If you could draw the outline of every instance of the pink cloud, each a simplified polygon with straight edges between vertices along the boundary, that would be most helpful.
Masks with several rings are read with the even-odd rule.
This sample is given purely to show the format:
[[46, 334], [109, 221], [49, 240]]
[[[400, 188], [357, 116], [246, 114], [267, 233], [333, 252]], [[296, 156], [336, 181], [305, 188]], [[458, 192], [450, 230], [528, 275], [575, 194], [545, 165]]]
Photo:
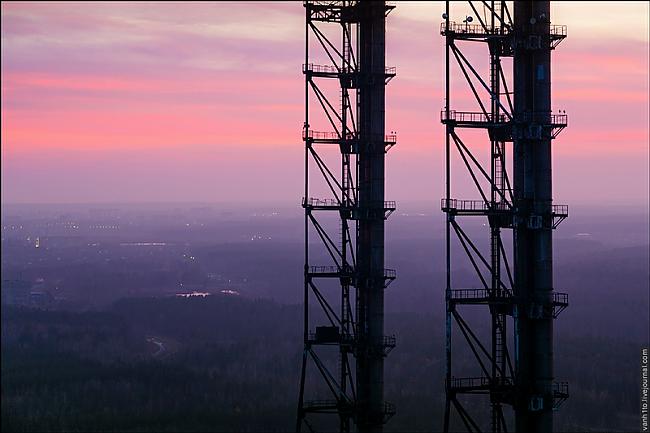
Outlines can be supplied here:
[[[8, 198], [30, 197], [48, 182], [28, 179], [33, 167], [56, 174], [57, 164], [41, 155], [60, 155], [57, 162], [71, 170], [82, 170], [84, 161], [101, 166], [90, 154], [105, 156], [118, 176], [132, 174], [131, 169], [120, 170], [119, 160], [133, 158], [143, 162], [146, 154], [156, 154], [158, 166], [177, 174], [173, 163], [181, 163], [192, 176], [191, 164], [204, 167], [206, 158], [222, 171], [229, 165], [240, 167], [231, 174], [243, 176], [246, 161], [256, 160], [258, 165], [277, 164], [276, 170], [285, 170], [302, 156], [300, 137], [303, 112], [303, 10], [300, 3], [226, 4], [122, 4], [2, 3], [2, 136], [3, 174], [3, 193], [14, 190]], [[570, 127], [556, 140], [556, 159], [580, 157], [589, 176], [606, 169], [612, 156], [644, 177], [640, 160], [647, 160], [648, 76], [648, 43], [610, 38], [596, 45], [593, 40], [568, 37], [553, 54], [554, 108], [568, 111]], [[388, 19], [388, 64], [397, 66], [398, 76], [387, 88], [387, 130], [397, 130], [399, 143], [389, 156], [389, 174], [401, 184], [393, 187], [396, 197], [439, 197], [426, 186], [442, 184], [443, 131], [438, 114], [444, 103], [443, 81], [444, 41], [439, 35], [437, 16], [427, 22], [400, 17], [398, 8]], [[477, 108], [462, 78], [456, 76], [452, 101], [457, 110]], [[77, 177], [71, 172], [59, 188], [72, 188], [65, 197], [73, 197]], [[268, 186], [269, 193], [288, 198], [285, 179], [274, 190], [272, 178]], [[486, 51], [476, 47], [467, 54], [486, 65]], [[556, 172], [561, 179], [571, 179], [567, 165], [560, 163]], [[473, 135], [471, 145], [481, 150], [485, 138]], [[221, 177], [202, 173], [200, 181], [216, 181]], [[24, 182], [18, 191], [5, 186], [18, 181]], [[290, 171], [299, 181], [301, 166]], [[144, 197], [145, 187], [132, 189]], [[99, 170], [107, 183], [110, 172]], [[217, 156], [207, 158], [211, 148]], [[83, 171], [92, 179], [93, 171]]]

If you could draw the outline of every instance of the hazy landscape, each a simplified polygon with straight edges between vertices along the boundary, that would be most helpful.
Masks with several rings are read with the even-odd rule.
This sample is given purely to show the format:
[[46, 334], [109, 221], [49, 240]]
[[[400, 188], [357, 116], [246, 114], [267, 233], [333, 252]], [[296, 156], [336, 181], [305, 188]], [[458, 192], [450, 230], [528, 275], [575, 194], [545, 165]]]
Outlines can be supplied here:
[[[3, 205], [2, 214], [2, 430], [196, 430], [285, 431], [294, 427], [302, 346], [302, 210], [297, 206], [251, 208], [239, 205], [188, 204], [116, 205]], [[629, 431], [638, 427], [638, 364], [640, 348], [648, 343], [648, 214], [642, 210], [576, 207], [555, 233], [555, 289], [569, 293], [570, 307], [556, 320], [556, 379], [569, 381], [571, 397], [556, 414], [557, 431]], [[387, 223], [387, 266], [397, 270], [399, 278], [386, 290], [386, 333], [396, 334], [397, 346], [386, 363], [386, 398], [397, 405], [397, 413], [386, 428], [391, 431], [440, 429], [443, 411], [444, 325], [444, 251], [442, 214], [431, 205], [414, 203], [402, 205]], [[469, 265], [458, 250], [453, 278], [471, 288]], [[474, 238], [487, 240], [485, 229], [479, 221], [467, 223]]]

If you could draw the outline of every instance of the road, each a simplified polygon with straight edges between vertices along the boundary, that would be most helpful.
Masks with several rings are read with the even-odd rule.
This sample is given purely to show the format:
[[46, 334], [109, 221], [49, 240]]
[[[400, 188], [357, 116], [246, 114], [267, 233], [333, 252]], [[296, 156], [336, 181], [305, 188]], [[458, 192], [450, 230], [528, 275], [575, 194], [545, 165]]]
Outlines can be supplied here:
[[167, 351], [167, 350], [163, 342], [156, 337], [147, 337], [147, 342], [151, 343], [157, 346], [158, 350], [154, 353], [151, 355], [155, 358], [157, 358], [163, 356]]

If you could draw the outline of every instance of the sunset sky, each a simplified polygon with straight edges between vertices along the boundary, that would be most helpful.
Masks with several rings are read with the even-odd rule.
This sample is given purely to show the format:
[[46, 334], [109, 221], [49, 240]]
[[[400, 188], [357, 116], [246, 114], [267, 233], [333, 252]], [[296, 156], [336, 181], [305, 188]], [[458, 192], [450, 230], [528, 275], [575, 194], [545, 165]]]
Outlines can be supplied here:
[[[303, 121], [303, 82], [304, 10], [301, 3], [231, 2], [187, 4], [123, 3], [2, 3], [2, 202], [137, 202], [141, 201], [268, 202], [298, 203], [301, 197], [303, 144], [299, 138]], [[569, 126], [554, 143], [555, 202], [560, 203], [648, 206], [648, 5], [644, 2], [555, 2], [551, 18], [554, 23], [568, 25], [568, 37], [553, 53], [553, 106], [569, 113]], [[387, 88], [387, 130], [398, 130], [399, 143], [388, 155], [387, 198], [402, 201], [437, 201], [443, 192], [443, 131], [438, 114], [443, 105], [444, 42], [438, 31], [444, 3], [400, 3], [388, 19], [387, 64], [397, 66], [397, 77]]]

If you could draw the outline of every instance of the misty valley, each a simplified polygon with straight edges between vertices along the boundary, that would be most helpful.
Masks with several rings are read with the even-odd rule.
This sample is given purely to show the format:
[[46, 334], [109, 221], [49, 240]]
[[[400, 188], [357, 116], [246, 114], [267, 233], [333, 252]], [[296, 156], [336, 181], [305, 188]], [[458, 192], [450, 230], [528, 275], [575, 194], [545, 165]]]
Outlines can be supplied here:
[[[302, 351], [302, 218], [299, 206], [257, 209], [233, 205], [157, 205], [71, 206], [2, 205], [2, 431], [130, 430], [135, 431], [285, 431], [294, 428]], [[569, 308], [556, 320], [555, 369], [570, 386], [570, 397], [555, 417], [557, 431], [623, 431], [638, 428], [638, 362], [640, 349], [648, 340], [648, 214], [631, 210], [596, 212], [578, 209], [557, 231], [555, 238], [555, 286], [569, 294]], [[444, 408], [444, 246], [440, 211], [415, 204], [403, 206], [387, 224], [387, 265], [397, 270], [397, 278], [386, 291], [386, 334], [395, 335], [397, 343], [385, 365], [385, 395], [398, 411], [386, 427], [387, 431], [431, 431], [441, 428]], [[470, 288], [476, 285], [468, 264], [453, 270], [453, 278]], [[459, 360], [459, 369], [472, 367], [470, 352]], [[612, 227], [607, 221], [614, 217], [625, 223]], [[485, 227], [478, 223], [475, 228], [477, 240]], [[327, 395], [327, 389], [314, 389], [310, 393]], [[455, 263], [463, 263], [461, 250]], [[481, 323], [478, 310], [473, 319]]]

